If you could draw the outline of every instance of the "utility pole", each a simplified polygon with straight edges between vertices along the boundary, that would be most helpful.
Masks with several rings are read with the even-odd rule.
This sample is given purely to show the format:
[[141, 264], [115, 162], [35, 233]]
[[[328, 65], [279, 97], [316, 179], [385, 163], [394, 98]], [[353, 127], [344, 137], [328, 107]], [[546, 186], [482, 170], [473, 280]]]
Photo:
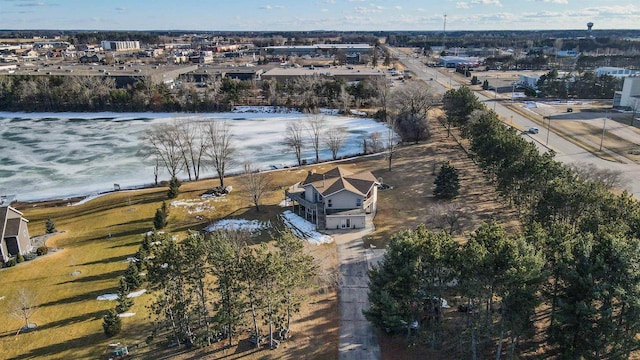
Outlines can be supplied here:
[[446, 22], [447, 16], [445, 12], [444, 17], [443, 34], [443, 51], [447, 50], [446, 49]]
[[606, 123], [609, 113], [607, 112], [605, 119], [604, 117], [604, 121], [603, 128], [601, 138], [599, 151], [602, 151], [603, 141], [606, 129]]
[[548, 119], [547, 130], [546, 144], [547, 146], [549, 142], [550, 128], [550, 123], [551, 119], [550, 117], [546, 117], [547, 121]]

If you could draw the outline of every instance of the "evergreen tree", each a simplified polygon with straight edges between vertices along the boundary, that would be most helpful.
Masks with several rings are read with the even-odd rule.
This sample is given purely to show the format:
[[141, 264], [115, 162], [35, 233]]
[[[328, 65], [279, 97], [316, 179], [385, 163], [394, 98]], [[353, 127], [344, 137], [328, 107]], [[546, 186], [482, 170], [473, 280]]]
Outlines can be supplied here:
[[169, 185], [169, 189], [167, 195], [168, 199], [172, 199], [176, 198], [179, 194], [179, 189], [181, 185], [181, 182], [175, 177], [174, 177], [170, 180]]
[[488, 90], [489, 88], [489, 84], [488, 80], [484, 80], [484, 81], [482, 85], [482, 89], [484, 90]]
[[112, 337], [120, 333], [122, 325], [121, 320], [117, 313], [115, 309], [110, 309], [104, 316], [103, 320], [103, 324], [102, 324], [104, 332], [107, 337]]
[[214, 303], [215, 312], [214, 319], [220, 330], [228, 336], [228, 343], [230, 347], [233, 343], [233, 335], [236, 328], [241, 324], [245, 308], [245, 304], [242, 297], [245, 285], [242, 280], [241, 262], [241, 258], [244, 247], [244, 240], [235, 241], [230, 238], [240, 235], [237, 231], [233, 233], [215, 233], [211, 235], [209, 255], [209, 262], [211, 265], [212, 272], [216, 274], [214, 286], [214, 290], [218, 295], [217, 299]]
[[435, 186], [433, 193], [437, 199], [451, 199], [457, 196], [459, 192], [460, 185], [459, 180], [458, 170], [454, 167], [448, 163], [444, 163], [441, 167], [440, 171], [437, 176], [434, 182]]
[[309, 255], [304, 254], [303, 250], [304, 246], [303, 241], [291, 233], [288, 229], [276, 239], [276, 246], [279, 250], [278, 254], [282, 263], [283, 267], [279, 286], [282, 290], [282, 300], [284, 304], [286, 318], [284, 323], [285, 337], [286, 339], [290, 331], [293, 314], [299, 312], [301, 304], [304, 298], [301, 293], [301, 290], [310, 286], [310, 281], [317, 269], [313, 262], [313, 257]]
[[[139, 288], [143, 281], [139, 273], [139, 269], [135, 262], [130, 262], [124, 274], [123, 279], [127, 285], [128, 288], [132, 290]], [[142, 260], [138, 261], [141, 262]]]
[[161, 208], [157, 208], [154, 218], [154, 226], [155, 230], [161, 230], [165, 228], [167, 226], [168, 222], [168, 210], [166, 204], [163, 200]]
[[119, 285], [118, 292], [117, 304], [115, 309], [118, 314], [123, 313], [129, 309], [133, 304], [133, 300], [127, 296], [130, 294], [130, 290], [129, 285], [125, 279], [121, 277]]
[[46, 230], [46, 233], [49, 234], [55, 233], [57, 230], [55, 224], [51, 217], [47, 218], [45, 226]]

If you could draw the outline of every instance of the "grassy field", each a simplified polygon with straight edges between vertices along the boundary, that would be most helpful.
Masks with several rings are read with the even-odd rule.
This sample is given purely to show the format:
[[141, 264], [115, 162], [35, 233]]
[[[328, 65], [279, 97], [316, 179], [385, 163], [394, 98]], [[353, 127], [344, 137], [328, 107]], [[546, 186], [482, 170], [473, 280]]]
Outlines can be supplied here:
[[[152, 217], [166, 195], [166, 187], [113, 193], [77, 206], [68, 206], [67, 201], [17, 205], [29, 221], [31, 235], [44, 233], [44, 223], [48, 217], [53, 218], [60, 233], [48, 240], [47, 245], [56, 249], [48, 255], [1, 271], [0, 306], [6, 310], [19, 288], [25, 288], [36, 294], [39, 308], [30, 320], [39, 326], [34, 332], [15, 335], [21, 321], [3, 314], [4, 321], [0, 322], [0, 354], [7, 359], [52, 358], [94, 359], [104, 357], [109, 343], [119, 342], [130, 346], [140, 344], [136, 352], [140, 358], [170, 358], [194, 359], [203, 357], [236, 359], [288, 358], [294, 359], [306, 356], [316, 359], [336, 359], [339, 319], [336, 291], [312, 291], [293, 328], [294, 338], [275, 351], [252, 351], [245, 340], [232, 349], [223, 349], [215, 346], [179, 355], [156, 344], [147, 347], [144, 342], [152, 327], [145, 307], [151, 300], [149, 293], [137, 298], [132, 309], [138, 315], [123, 319], [123, 333], [115, 338], [107, 339], [102, 332], [102, 316], [106, 310], [115, 306], [114, 302], [95, 300], [98, 295], [116, 292], [119, 277], [127, 266], [126, 259], [135, 253], [145, 233], [152, 229]], [[392, 233], [424, 223], [437, 230], [430, 210], [436, 202], [432, 195], [434, 168], [449, 160], [461, 171], [461, 196], [457, 199], [464, 214], [456, 235], [461, 240], [482, 221], [496, 219], [511, 227], [518, 227], [513, 213], [496, 202], [497, 196], [472, 163], [443, 129], [434, 125], [432, 139], [426, 143], [403, 147], [397, 153], [390, 173], [383, 155], [345, 161], [344, 165], [358, 170], [369, 169], [394, 189], [379, 192], [379, 210], [375, 220], [376, 231], [365, 241], [383, 247]], [[178, 201], [191, 202], [192, 208], [170, 206], [169, 231], [180, 235], [189, 230], [198, 230], [222, 217], [269, 220], [278, 226], [277, 215], [283, 210], [277, 205], [284, 197], [284, 189], [305, 177], [309, 168], [284, 170], [272, 173], [273, 189], [266, 197], [261, 211], [257, 212], [243, 195], [239, 178], [229, 178], [228, 182], [235, 190], [222, 200], [210, 200], [204, 203], [200, 197], [204, 191], [218, 185], [217, 180], [207, 180], [183, 184]], [[330, 275], [336, 268], [335, 245], [307, 246], [323, 266], [323, 272]], [[319, 173], [332, 168], [336, 164], [323, 164], [315, 167]], [[268, 241], [271, 235], [265, 231], [256, 241]], [[80, 275], [72, 276], [78, 270]]]

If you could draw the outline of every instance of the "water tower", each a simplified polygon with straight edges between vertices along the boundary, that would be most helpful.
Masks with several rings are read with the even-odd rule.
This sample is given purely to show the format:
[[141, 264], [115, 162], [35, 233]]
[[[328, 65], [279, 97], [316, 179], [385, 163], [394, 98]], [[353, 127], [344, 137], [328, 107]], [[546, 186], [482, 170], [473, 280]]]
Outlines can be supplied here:
[[594, 24], [593, 22], [589, 22], [587, 23], [588, 31], [588, 37], [590, 38], [592, 37], [591, 32], [592, 28]]

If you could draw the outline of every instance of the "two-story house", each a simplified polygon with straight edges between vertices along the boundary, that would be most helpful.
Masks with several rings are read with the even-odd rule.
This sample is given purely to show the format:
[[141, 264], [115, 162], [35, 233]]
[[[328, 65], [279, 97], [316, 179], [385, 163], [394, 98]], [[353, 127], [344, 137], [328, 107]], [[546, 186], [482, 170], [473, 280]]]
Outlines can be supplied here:
[[318, 229], [353, 229], [366, 227], [366, 216], [374, 217], [377, 207], [377, 192], [379, 183], [371, 172], [366, 171], [354, 173], [344, 167], [337, 167], [322, 174], [310, 171], [305, 180], [293, 186], [285, 192], [286, 197], [294, 203], [294, 211], [307, 220], [315, 224]]
[[27, 225], [29, 221], [23, 217], [21, 212], [9, 206], [2, 206], [0, 209], [0, 260], [2, 263], [6, 263], [10, 257], [20, 254], [25, 254], [31, 250], [30, 239]]

